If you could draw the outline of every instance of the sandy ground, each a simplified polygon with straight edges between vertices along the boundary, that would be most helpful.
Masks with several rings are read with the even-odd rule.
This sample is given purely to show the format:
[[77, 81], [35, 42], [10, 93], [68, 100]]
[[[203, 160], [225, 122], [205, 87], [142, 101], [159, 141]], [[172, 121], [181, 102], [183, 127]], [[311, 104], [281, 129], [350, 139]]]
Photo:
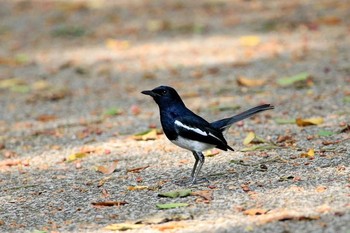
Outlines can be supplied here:
[[[0, 232], [106, 232], [106, 226], [126, 222], [138, 232], [350, 232], [350, 155], [350, 117], [350, 5], [348, 1], [203, 1], [0, 1]], [[232, 127], [226, 137], [235, 152], [222, 152], [206, 159], [201, 175], [208, 178], [211, 183], [201, 183], [192, 187], [177, 186], [176, 181], [188, 178], [194, 161], [191, 153], [172, 145], [161, 133], [150, 140], [135, 140], [133, 135], [155, 127], [160, 128], [157, 105], [149, 98], [139, 92], [162, 84], [174, 86], [183, 98], [188, 107], [210, 121], [231, 115], [262, 103], [272, 103], [276, 109], [239, 123]], [[158, 197], [159, 193], [187, 188], [192, 189], [192, 195], [176, 199]], [[306, 72], [306, 80], [284, 86], [278, 83], [281, 78], [294, 76]], [[264, 144], [244, 145], [243, 141], [250, 131], [269, 142]], [[156, 208], [157, 203], [188, 203], [186, 207], [162, 210]], [[293, 122], [297, 118], [305, 119], [318, 117], [316, 125], [302, 127]], [[244, 147], [273, 145], [279, 147], [243, 152]], [[114, 200], [115, 206], [93, 205]], [[99, 166], [112, 169], [105, 174], [98, 171]], [[75, 159], [72, 155], [83, 157]]]

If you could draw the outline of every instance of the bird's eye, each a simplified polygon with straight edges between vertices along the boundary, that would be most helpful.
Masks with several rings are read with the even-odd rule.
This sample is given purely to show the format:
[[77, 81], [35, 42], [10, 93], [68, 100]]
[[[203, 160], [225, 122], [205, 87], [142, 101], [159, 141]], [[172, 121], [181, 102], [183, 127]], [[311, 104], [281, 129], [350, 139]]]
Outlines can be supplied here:
[[162, 90], [161, 93], [161, 95], [163, 95], [167, 94], [167, 90]]

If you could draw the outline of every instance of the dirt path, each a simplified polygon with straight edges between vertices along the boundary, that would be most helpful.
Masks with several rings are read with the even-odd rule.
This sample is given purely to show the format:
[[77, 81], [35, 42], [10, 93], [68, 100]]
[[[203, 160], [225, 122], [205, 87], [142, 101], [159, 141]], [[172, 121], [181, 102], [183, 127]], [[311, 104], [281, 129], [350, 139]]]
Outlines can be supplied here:
[[[126, 222], [138, 232], [349, 232], [350, 226], [350, 171], [350, 125], [350, 3], [345, 1], [224, 1], [134, 1], [0, 1], [0, 232], [106, 232], [106, 225], [113, 229]], [[174, 146], [162, 135], [148, 135], [150, 140], [136, 140], [133, 135], [147, 130], [151, 127], [160, 127], [157, 107], [150, 98], [144, 96], [139, 92], [162, 84], [171, 85], [177, 89], [189, 107], [208, 120], [220, 119], [262, 103], [272, 103], [276, 109], [240, 123], [230, 129], [226, 137], [235, 152], [223, 152], [207, 158], [201, 173], [211, 182], [190, 187], [192, 194], [184, 197], [169, 198], [159, 197], [159, 193], [189, 188], [176, 185], [174, 181], [188, 178], [194, 161], [190, 153]], [[264, 143], [243, 145], [243, 141], [250, 132], [263, 139]], [[157, 208], [157, 203], [187, 203], [185, 207], [163, 210]]]

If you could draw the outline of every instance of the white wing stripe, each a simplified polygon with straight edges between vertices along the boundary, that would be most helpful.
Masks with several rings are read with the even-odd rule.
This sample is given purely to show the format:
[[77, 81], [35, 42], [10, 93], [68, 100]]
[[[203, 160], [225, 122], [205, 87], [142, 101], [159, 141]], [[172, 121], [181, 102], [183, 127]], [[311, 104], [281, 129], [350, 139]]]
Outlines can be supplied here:
[[219, 140], [220, 141], [222, 140], [220, 139], [211, 133], [209, 131], [209, 135]]
[[207, 132], [203, 131], [198, 128], [195, 128], [185, 125], [181, 122], [177, 120], [176, 119], [175, 124], [178, 126], [184, 128], [188, 130], [193, 131], [204, 136], [208, 136]]

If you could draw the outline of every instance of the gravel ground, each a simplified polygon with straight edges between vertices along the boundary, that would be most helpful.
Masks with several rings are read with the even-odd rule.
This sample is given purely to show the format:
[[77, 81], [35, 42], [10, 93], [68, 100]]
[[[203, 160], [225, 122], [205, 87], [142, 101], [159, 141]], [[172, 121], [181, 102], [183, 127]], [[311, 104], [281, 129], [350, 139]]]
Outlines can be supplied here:
[[[350, 150], [350, 117], [350, 5], [348, 1], [239, 1], [134, 1], [0, 1], [0, 232], [108, 232], [105, 227], [115, 223], [148, 223], [133, 232], [345, 232], [350, 233]], [[171, 85], [177, 89], [189, 107], [209, 121], [229, 116], [262, 103], [272, 103], [276, 109], [239, 123], [230, 129], [226, 137], [235, 152], [222, 152], [207, 159], [201, 174], [209, 179], [210, 183], [201, 183], [190, 188], [194, 192], [206, 193], [208, 198], [193, 195], [174, 199], [158, 197], [158, 193], [188, 188], [177, 185], [176, 181], [188, 178], [194, 162], [191, 153], [174, 146], [161, 134], [153, 140], [135, 140], [133, 135], [153, 127], [160, 127], [157, 105], [139, 92], [162, 84]], [[280, 148], [242, 152], [244, 137], [252, 131], [257, 135], [279, 146]], [[280, 78], [302, 73], [307, 72], [307, 80], [283, 87], [277, 83]], [[321, 124], [301, 128], [290, 119], [320, 117], [325, 121]], [[188, 207], [160, 210], [155, 205], [170, 202], [189, 203]], [[129, 204], [109, 207], [93, 206], [93, 202], [124, 201]], [[115, 172], [107, 175], [97, 171], [98, 166], [110, 167], [117, 160]], [[81, 152], [85, 157], [68, 162], [67, 157]], [[254, 80], [252, 86], [238, 80]], [[315, 156], [306, 155], [310, 149], [315, 150]], [[277, 119], [287, 120], [290, 124], [282, 124]]]

